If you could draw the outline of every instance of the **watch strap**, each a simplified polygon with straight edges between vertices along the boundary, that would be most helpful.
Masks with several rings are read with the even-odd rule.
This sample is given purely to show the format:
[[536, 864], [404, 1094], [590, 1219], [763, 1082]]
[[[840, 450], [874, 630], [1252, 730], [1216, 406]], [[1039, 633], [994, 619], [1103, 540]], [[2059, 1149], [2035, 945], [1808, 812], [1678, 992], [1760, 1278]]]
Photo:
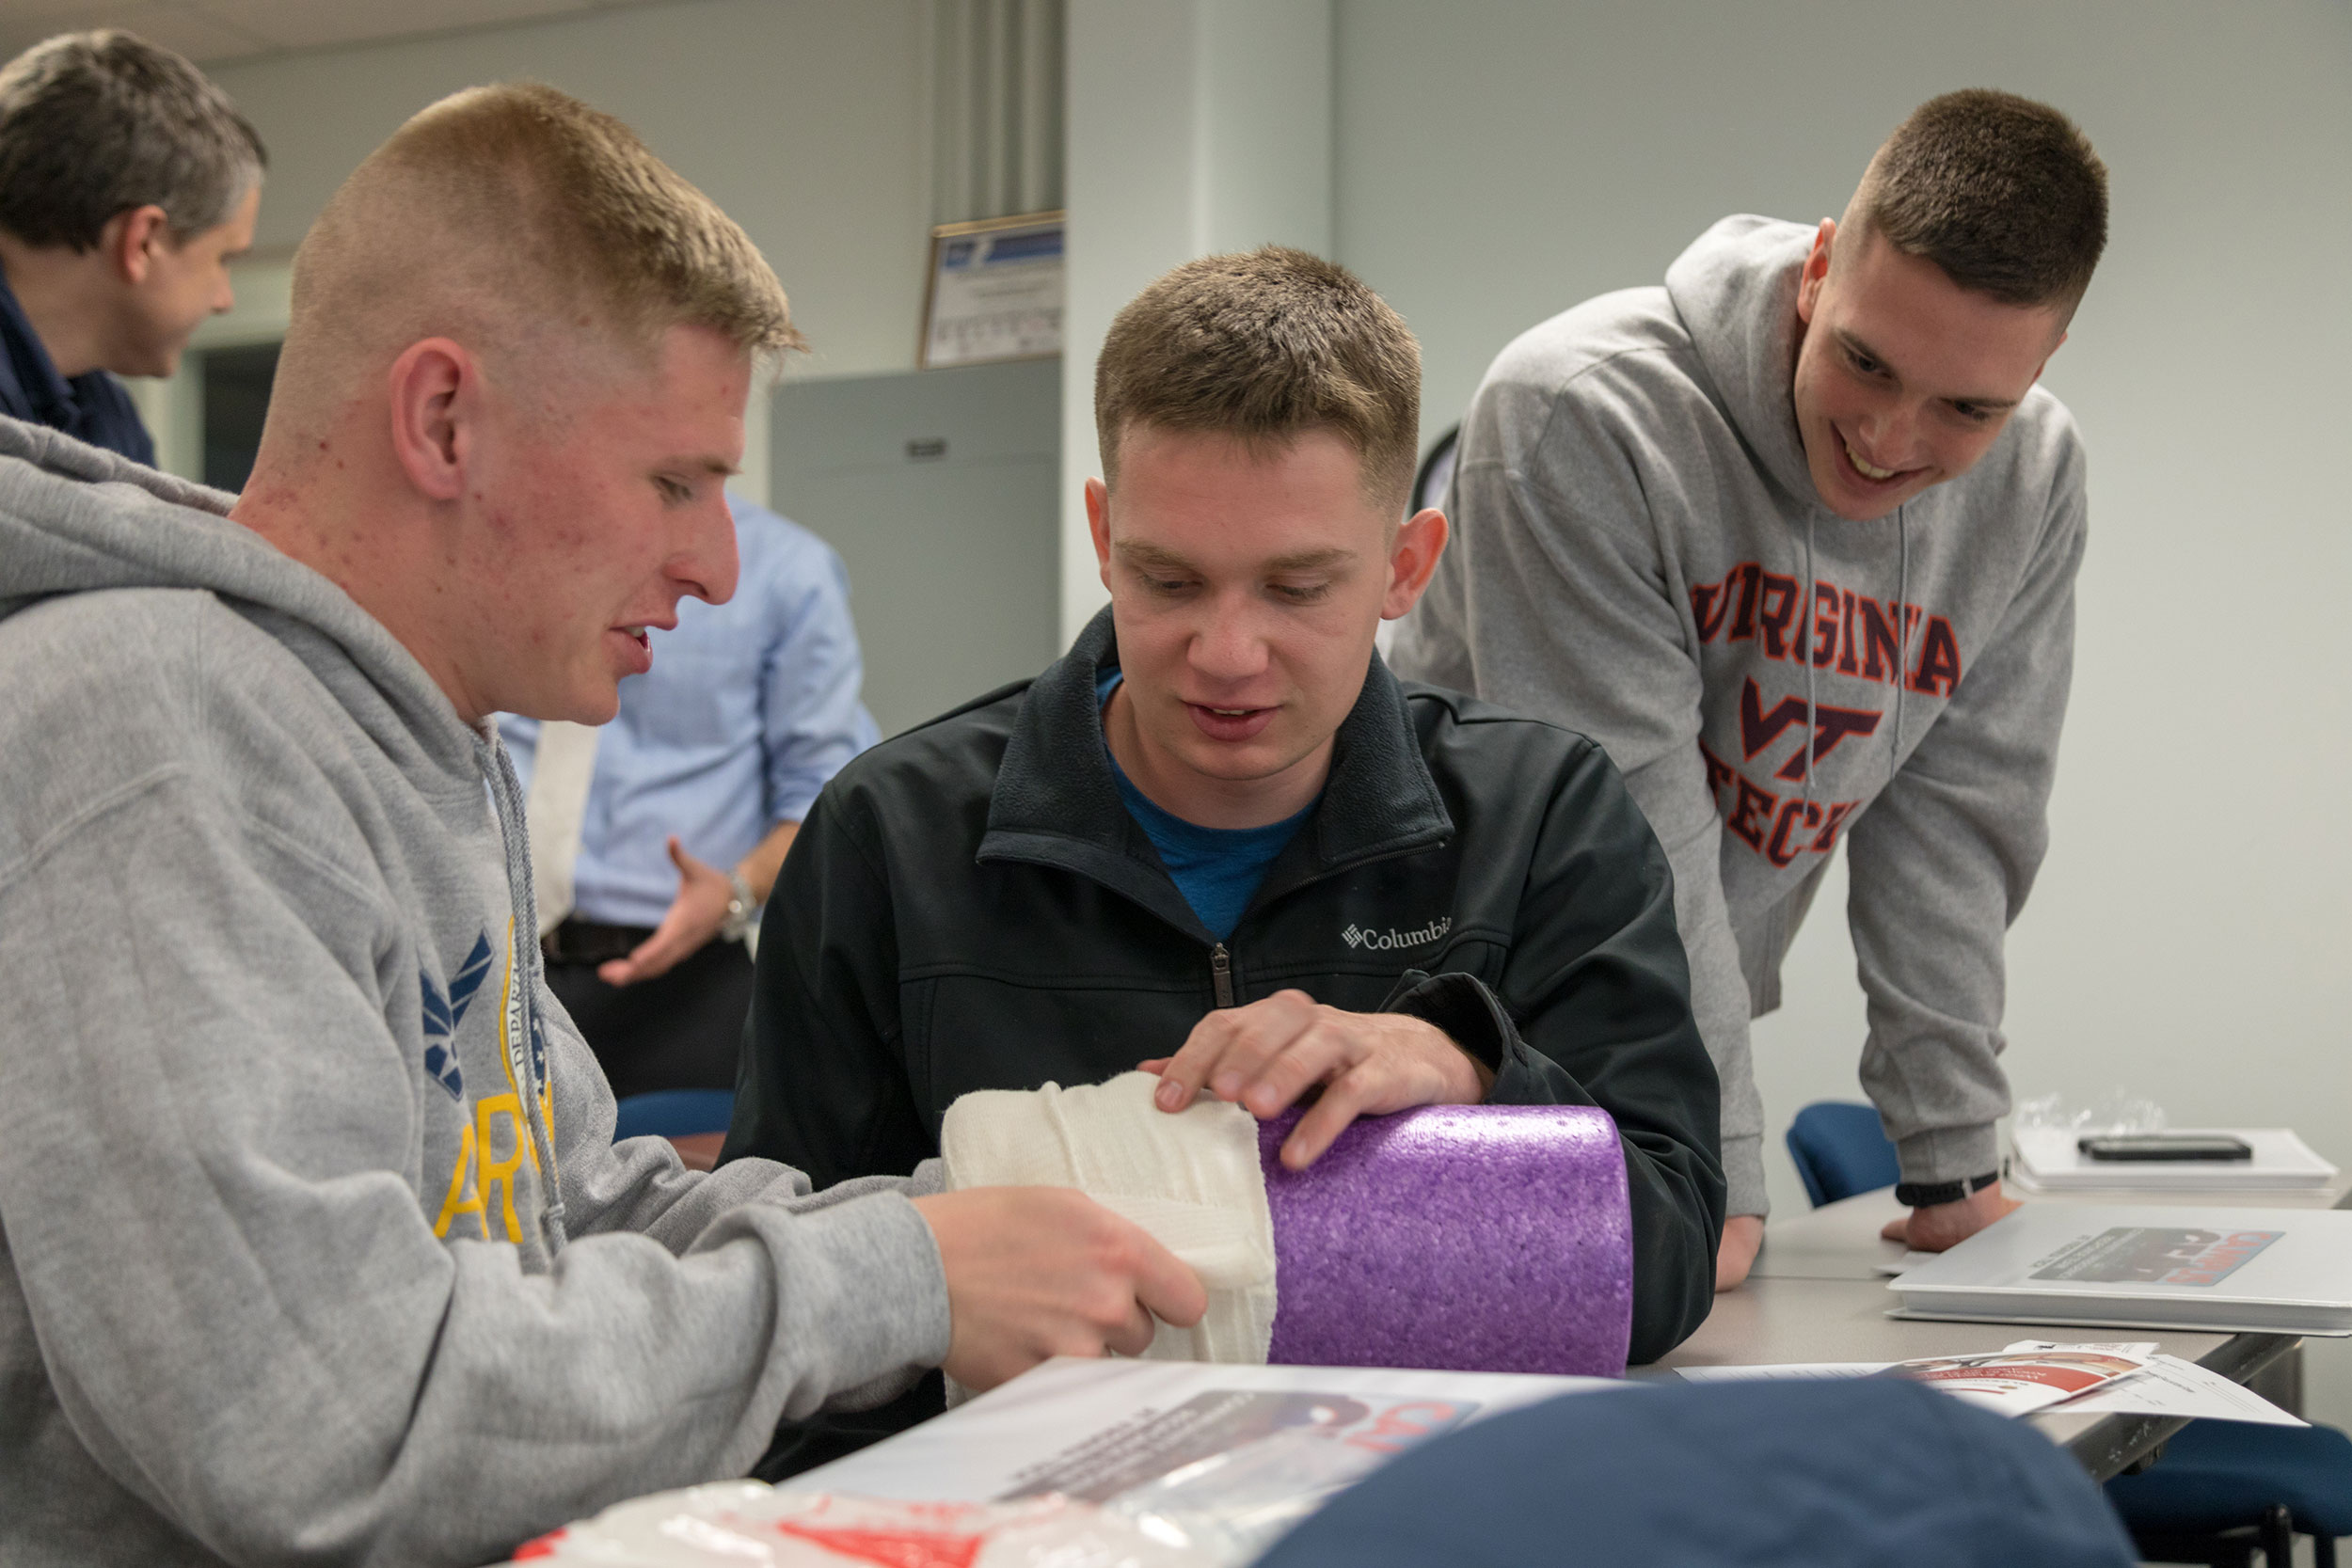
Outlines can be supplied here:
[[739, 870], [730, 869], [726, 874], [731, 893], [730, 901], [721, 929], [722, 938], [730, 941], [740, 941], [749, 928], [757, 904], [747, 880]]
[[1899, 1182], [1894, 1189], [1897, 1201], [1911, 1208], [1926, 1208], [1962, 1201], [1998, 1181], [1998, 1172], [1994, 1171], [1967, 1179], [1930, 1183]]

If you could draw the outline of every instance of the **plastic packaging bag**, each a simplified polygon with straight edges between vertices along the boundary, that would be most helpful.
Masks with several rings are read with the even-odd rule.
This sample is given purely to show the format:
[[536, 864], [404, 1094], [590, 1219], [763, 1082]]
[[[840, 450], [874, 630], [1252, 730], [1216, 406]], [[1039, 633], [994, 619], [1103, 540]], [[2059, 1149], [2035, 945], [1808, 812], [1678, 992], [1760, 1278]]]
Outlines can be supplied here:
[[1102, 1509], [1057, 1496], [991, 1504], [925, 1503], [775, 1490], [762, 1483], [738, 1481], [657, 1494], [615, 1505], [591, 1518], [529, 1543], [516, 1552], [516, 1562], [603, 1565], [608, 1568], [1217, 1568], [1231, 1560], [1153, 1537]]
[[1343, 1440], [1316, 1428], [1294, 1427], [1210, 1456], [1115, 1496], [1104, 1506], [1106, 1513], [1128, 1521], [1155, 1541], [1202, 1553], [1203, 1560], [1232, 1564], [1249, 1563], [1337, 1493], [1391, 1457], [1389, 1453]]
[[2169, 1124], [2165, 1110], [2151, 1100], [2119, 1087], [2112, 1087], [2078, 1108], [2069, 1108], [2060, 1095], [2052, 1093], [2019, 1103], [2013, 1123], [2015, 1131], [2052, 1131], [2085, 1135], [2143, 1134], [2164, 1132]]

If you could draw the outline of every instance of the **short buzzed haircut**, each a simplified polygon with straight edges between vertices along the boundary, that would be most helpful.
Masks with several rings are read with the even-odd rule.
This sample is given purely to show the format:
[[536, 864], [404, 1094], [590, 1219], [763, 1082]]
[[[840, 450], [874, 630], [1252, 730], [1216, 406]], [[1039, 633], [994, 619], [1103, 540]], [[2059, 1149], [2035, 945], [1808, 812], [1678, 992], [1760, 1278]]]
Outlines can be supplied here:
[[267, 157], [260, 136], [221, 90], [183, 57], [122, 30], [103, 29], [52, 37], [0, 67], [0, 228], [26, 244], [86, 252], [98, 245], [108, 222], [123, 212], [151, 205], [161, 208], [176, 240], [221, 224], [261, 178]]
[[1095, 415], [1104, 480], [1115, 487], [1120, 438], [1130, 427], [1232, 436], [1257, 448], [1277, 451], [1309, 431], [1337, 434], [1360, 454], [1367, 493], [1402, 512], [1416, 467], [1421, 370], [1419, 344], [1397, 313], [1348, 270], [1301, 250], [1270, 245], [1250, 252], [1209, 257], [1183, 264], [1155, 280], [1117, 314], [1095, 366]]
[[2066, 116], [2046, 105], [2004, 91], [1970, 89], [1939, 96], [1917, 107], [1875, 155], [1848, 210], [1847, 225], [1860, 236], [1875, 230], [1901, 252], [1932, 261], [1960, 286], [2020, 307], [2056, 306], [2070, 313], [2087, 290], [2106, 239], [2107, 170], [2086, 136]]
[[448, 336], [488, 356], [553, 345], [603, 343], [648, 356], [672, 325], [708, 327], [760, 362], [801, 345], [781, 283], [748, 236], [714, 202], [657, 158], [623, 122], [542, 84], [507, 84], [464, 90], [421, 110], [364, 161], [327, 203], [294, 257], [291, 317], [272, 406], [299, 405], [323, 418], [346, 395], [352, 372], [427, 337]]

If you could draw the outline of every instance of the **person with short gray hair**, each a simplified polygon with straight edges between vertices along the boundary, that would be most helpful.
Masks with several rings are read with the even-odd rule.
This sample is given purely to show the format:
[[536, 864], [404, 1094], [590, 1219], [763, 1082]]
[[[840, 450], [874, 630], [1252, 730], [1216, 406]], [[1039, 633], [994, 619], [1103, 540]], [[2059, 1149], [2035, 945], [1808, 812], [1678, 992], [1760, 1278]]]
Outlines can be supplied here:
[[0, 415], [46, 425], [148, 465], [153, 463], [153, 443], [116, 375], [169, 375], [198, 324], [234, 303], [226, 264], [250, 248], [267, 153], [259, 135], [221, 90], [181, 55], [115, 28], [49, 38], [0, 68]]

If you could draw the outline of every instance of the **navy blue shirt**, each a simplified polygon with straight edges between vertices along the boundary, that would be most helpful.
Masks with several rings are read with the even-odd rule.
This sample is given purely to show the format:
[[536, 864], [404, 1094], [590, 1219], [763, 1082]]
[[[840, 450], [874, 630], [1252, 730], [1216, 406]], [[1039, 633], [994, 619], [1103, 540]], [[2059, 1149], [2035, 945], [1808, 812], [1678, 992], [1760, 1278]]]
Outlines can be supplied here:
[[127, 392], [105, 370], [95, 370], [70, 379], [62, 377], [7, 282], [5, 273], [0, 273], [0, 414], [54, 428], [89, 444], [112, 451], [143, 465], [153, 467], [154, 445]]
[[[1132, 783], [1112, 755], [1110, 767], [1124, 805], [1150, 838], [1177, 886], [1204, 925], [1220, 942], [1229, 937], [1273, 862], [1312, 813], [1313, 803], [1287, 819], [1253, 829], [1225, 830], [1199, 826], [1170, 814], [1151, 800]], [[1122, 677], [1118, 669], [1106, 669], [1097, 678], [1098, 700], [1105, 702]]]

